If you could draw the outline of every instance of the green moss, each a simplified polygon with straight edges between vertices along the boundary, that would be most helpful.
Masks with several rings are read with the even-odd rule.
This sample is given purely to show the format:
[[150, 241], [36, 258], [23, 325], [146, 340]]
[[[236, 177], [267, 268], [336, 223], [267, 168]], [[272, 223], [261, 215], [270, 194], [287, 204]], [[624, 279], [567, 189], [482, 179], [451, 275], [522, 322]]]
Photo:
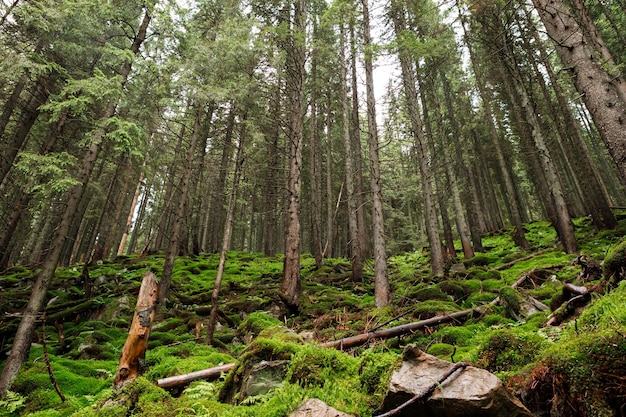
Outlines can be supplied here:
[[609, 250], [603, 262], [603, 274], [605, 279], [614, 278], [618, 281], [623, 280], [626, 268], [626, 239], [620, 243]]
[[476, 266], [486, 266], [493, 263], [498, 259], [495, 257], [483, 254], [478, 254], [472, 258], [466, 259], [462, 261], [464, 265], [468, 268]]
[[466, 285], [462, 282], [450, 280], [446, 280], [439, 283], [437, 285], [442, 292], [453, 298], [455, 302], [461, 301], [465, 299], [469, 295], [471, 291], [470, 287]]
[[354, 373], [358, 364], [358, 360], [333, 349], [328, 349], [309, 344], [300, 347], [291, 359], [290, 365], [286, 379], [292, 383], [296, 383], [306, 386], [322, 386], [328, 380], [332, 378], [341, 378], [346, 376], [346, 373]]
[[451, 301], [430, 300], [419, 303], [415, 308], [413, 312], [413, 316], [418, 319], [426, 319], [446, 312], [450, 312], [459, 311], [460, 307], [455, 303]]
[[515, 289], [511, 287], [504, 287], [500, 289], [500, 302], [504, 307], [506, 311], [508, 316], [514, 318], [518, 316], [520, 312], [521, 308], [521, 298]]
[[437, 300], [450, 301], [450, 297], [441, 290], [438, 286], [434, 285], [430, 285], [415, 290], [410, 292], [406, 296], [415, 300], [418, 301]]
[[500, 330], [491, 334], [483, 345], [478, 353], [478, 365], [492, 372], [498, 372], [516, 370], [534, 361], [541, 351], [547, 344], [547, 340], [536, 334], [524, 332], [515, 332], [507, 330]]
[[257, 311], [250, 314], [240, 325], [238, 329], [240, 333], [251, 333], [257, 335], [263, 330], [269, 328], [284, 325], [279, 320], [273, 317], [268, 313], [264, 311]]
[[401, 365], [401, 356], [392, 352], [385, 352], [379, 351], [375, 348], [370, 348], [360, 355], [360, 368], [359, 376], [360, 384], [367, 392], [375, 397], [377, 401], [382, 401], [383, 397], [387, 392], [392, 373]]

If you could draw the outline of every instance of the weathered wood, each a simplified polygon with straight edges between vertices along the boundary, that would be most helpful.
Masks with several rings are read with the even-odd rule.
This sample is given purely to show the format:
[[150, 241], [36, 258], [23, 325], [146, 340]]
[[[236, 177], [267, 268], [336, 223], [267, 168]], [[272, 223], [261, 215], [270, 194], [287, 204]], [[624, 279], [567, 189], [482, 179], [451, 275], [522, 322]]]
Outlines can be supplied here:
[[219, 378], [222, 373], [227, 373], [236, 366], [236, 363], [229, 363], [223, 365], [189, 373], [187, 374], [175, 376], [159, 379], [157, 382], [157, 386], [164, 388], [172, 388], [182, 386], [199, 379], [213, 380]]
[[374, 331], [329, 342], [323, 344], [320, 346], [338, 349], [350, 348], [361, 345], [373, 340], [380, 339], [385, 339], [403, 335], [429, 326], [433, 326], [452, 321], [463, 319], [475, 313], [483, 313], [485, 310], [485, 306], [479, 306], [474, 308], [447, 314], [437, 316], [424, 320], [393, 327], [388, 329]]
[[152, 322], [155, 314], [159, 289], [159, 284], [156, 276], [151, 272], [147, 272], [143, 278], [138, 297], [135, 312], [128, 337], [122, 350], [118, 369], [114, 381], [114, 388], [118, 389], [134, 379], [140, 374], [148, 344], [148, 340]]

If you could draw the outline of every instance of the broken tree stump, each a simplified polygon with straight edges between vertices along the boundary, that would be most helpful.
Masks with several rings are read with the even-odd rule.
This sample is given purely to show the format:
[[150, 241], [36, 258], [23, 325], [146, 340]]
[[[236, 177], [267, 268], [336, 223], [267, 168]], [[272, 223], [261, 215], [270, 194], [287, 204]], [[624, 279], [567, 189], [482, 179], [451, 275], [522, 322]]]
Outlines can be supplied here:
[[158, 280], [154, 273], [148, 271], [143, 277], [141, 286], [139, 292], [134, 315], [127, 339], [121, 353], [119, 365], [114, 380], [114, 388], [118, 389], [134, 379], [141, 373], [148, 344], [148, 340], [152, 322], [154, 318], [157, 303], [159, 288]]

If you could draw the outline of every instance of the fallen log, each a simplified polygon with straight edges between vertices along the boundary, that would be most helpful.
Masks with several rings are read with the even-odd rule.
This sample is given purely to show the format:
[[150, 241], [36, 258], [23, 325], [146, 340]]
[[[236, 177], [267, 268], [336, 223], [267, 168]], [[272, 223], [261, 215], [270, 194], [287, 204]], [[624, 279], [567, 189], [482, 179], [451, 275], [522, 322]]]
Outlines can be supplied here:
[[236, 366], [236, 363], [229, 363], [223, 365], [189, 373], [187, 374], [175, 376], [159, 379], [157, 382], [157, 386], [161, 388], [172, 388], [182, 386], [199, 379], [213, 380], [219, 378], [222, 373], [227, 373]]
[[561, 296], [555, 300], [551, 306], [553, 311], [545, 325], [546, 326], [556, 326], [560, 324], [571, 316], [575, 314], [576, 309], [584, 306], [591, 301], [591, 293], [603, 289], [602, 285], [600, 284], [588, 287], [574, 285], [570, 283], [564, 283]]
[[[383, 330], [378, 330], [363, 334], [321, 344], [322, 347], [341, 349], [355, 347], [376, 339], [384, 339], [399, 336], [427, 327], [462, 319], [475, 313], [484, 314], [488, 305], [494, 305], [499, 302], [499, 298], [495, 298], [490, 304], [479, 306], [474, 308], [438, 316], [417, 322], [402, 325]], [[236, 366], [235, 362], [186, 374], [164, 378], [157, 381], [157, 386], [164, 388], [174, 388], [182, 386], [199, 379], [213, 380], [219, 378], [223, 372], [228, 372]]]
[[[403, 335], [430, 326], [434, 326], [448, 322], [462, 319], [475, 313], [484, 314], [486, 307], [483, 305], [474, 308], [437, 316], [421, 321], [406, 324], [382, 330], [378, 330], [329, 342], [324, 343], [320, 346], [342, 350], [345, 348], [349, 348], [361, 345], [373, 340], [380, 339], [385, 339]], [[495, 304], [499, 298], [491, 302]]]

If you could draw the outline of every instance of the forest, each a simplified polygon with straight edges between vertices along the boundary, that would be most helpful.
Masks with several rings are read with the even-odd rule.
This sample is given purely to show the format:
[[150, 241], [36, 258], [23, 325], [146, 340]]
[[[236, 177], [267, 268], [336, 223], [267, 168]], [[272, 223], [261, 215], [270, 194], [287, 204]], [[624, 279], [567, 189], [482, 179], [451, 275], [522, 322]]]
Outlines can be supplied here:
[[[366, 331], [374, 318], [389, 325], [408, 323], [491, 302], [492, 330], [525, 321], [504, 296], [520, 297], [517, 280], [530, 275], [535, 295], [553, 310], [528, 323], [563, 327], [585, 309], [613, 296], [617, 311], [607, 329], [616, 352], [625, 351], [623, 247], [626, 174], [626, 1], [622, 0], [333, 0], [195, 0], [127, 2], [118, 0], [1, 0], [0, 9], [0, 289], [2, 295], [0, 403], [13, 415], [69, 415], [93, 404], [100, 389], [76, 395], [72, 406], [57, 408], [31, 403], [27, 381], [42, 341], [47, 359], [46, 328], [56, 362], [78, 359], [63, 338], [101, 315], [103, 307], [127, 295], [136, 300], [143, 272], [152, 271], [158, 279], [154, 322], [196, 327], [197, 356], [226, 355], [233, 360], [242, 352], [231, 343], [250, 332], [249, 321], [314, 331], [319, 343]], [[576, 394], [574, 376], [553, 368], [552, 414], [530, 400], [524, 404], [539, 415], [626, 415], [626, 375], [602, 368], [615, 379], [606, 400]], [[481, 356], [487, 335], [462, 355], [466, 360], [496, 372], [515, 391], [520, 366], [537, 358], [510, 358], [511, 364], [498, 366]], [[369, 347], [361, 357], [361, 368], [393, 362], [407, 341]], [[371, 415], [381, 394], [382, 376], [363, 399], [351, 399], [343, 408], [357, 415]], [[442, 343], [463, 350], [470, 342], [425, 336], [414, 340], [422, 349]], [[284, 347], [292, 355], [320, 355], [320, 361], [350, 361], [306, 348]], [[143, 383], [174, 374], [174, 369], [149, 370]], [[204, 405], [207, 415], [246, 415]], [[100, 380], [110, 385], [110, 363], [102, 364]], [[289, 410], [274, 409], [266, 415], [285, 415], [298, 405], [288, 401]], [[206, 393], [219, 391], [215, 385], [199, 385]], [[200, 309], [202, 319], [188, 317], [189, 310]], [[159, 415], [193, 415], [172, 409]], [[121, 333], [101, 341], [124, 341]], [[553, 275], [560, 285], [544, 288]], [[129, 328], [129, 321], [106, 326]], [[119, 415], [145, 415], [131, 409]]]

